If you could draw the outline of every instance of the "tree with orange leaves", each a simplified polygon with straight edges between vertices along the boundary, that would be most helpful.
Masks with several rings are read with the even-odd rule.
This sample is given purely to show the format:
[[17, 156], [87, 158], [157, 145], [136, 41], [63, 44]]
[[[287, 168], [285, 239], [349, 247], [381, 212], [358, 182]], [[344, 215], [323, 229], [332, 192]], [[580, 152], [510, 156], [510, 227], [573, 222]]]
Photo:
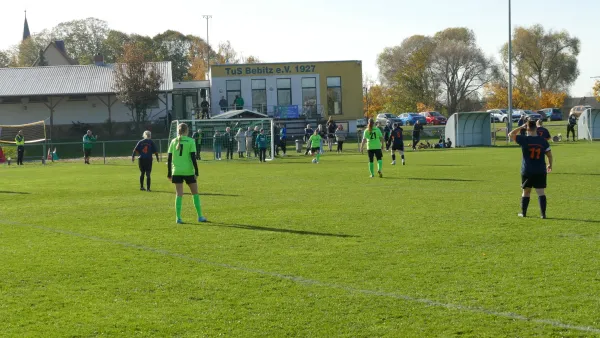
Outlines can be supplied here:
[[596, 81], [594, 86], [593, 89], [594, 96], [596, 97], [596, 100], [600, 102], [600, 81]]

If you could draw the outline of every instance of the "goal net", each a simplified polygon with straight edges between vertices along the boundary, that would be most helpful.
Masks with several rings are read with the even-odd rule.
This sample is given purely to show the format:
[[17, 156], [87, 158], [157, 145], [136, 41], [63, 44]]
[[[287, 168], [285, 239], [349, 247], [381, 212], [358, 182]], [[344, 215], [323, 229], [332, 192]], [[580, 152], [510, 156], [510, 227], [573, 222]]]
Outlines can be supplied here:
[[20, 130], [22, 134], [25, 140], [25, 144], [41, 143], [46, 141], [46, 134], [45, 121], [39, 121], [37, 122], [20, 125], [0, 125], [0, 144], [15, 144], [15, 138]]
[[[268, 143], [268, 149], [267, 160], [272, 160], [275, 154], [275, 141], [272, 136], [274, 129], [274, 124], [273, 119], [267, 118], [249, 118], [245, 119], [217, 119], [195, 120], [174, 120], [171, 124], [169, 134], [169, 144], [173, 139], [177, 137], [177, 126], [181, 123], [186, 123], [189, 128], [189, 132], [188, 136], [192, 137], [193, 133], [200, 131], [200, 137], [201, 159], [216, 159], [219, 152], [221, 153], [221, 158], [225, 158], [228, 148], [233, 150], [234, 158], [238, 158], [238, 151], [242, 149], [245, 157], [248, 153], [252, 157], [257, 157], [258, 151], [254, 142], [256, 138], [251, 136], [254, 131], [258, 132], [262, 129], [267, 137]], [[228, 127], [233, 138], [233, 142], [229, 141], [225, 134]], [[250, 127], [250, 133], [247, 132]]]
[[24, 138], [25, 147], [24, 158], [45, 158], [46, 154], [46, 134], [45, 121], [39, 121], [37, 122], [20, 125], [0, 125], [0, 160], [7, 158], [17, 158], [17, 148], [15, 139], [19, 131], [21, 131]]

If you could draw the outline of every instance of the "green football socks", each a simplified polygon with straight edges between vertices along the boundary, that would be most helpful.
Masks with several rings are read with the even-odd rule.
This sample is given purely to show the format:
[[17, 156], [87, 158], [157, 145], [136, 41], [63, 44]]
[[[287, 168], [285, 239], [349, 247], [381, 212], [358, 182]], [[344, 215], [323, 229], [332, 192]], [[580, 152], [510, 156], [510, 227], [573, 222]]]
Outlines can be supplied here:
[[316, 157], [317, 163], [320, 159], [320, 154], [321, 156], [320, 152], [317, 152]]
[[378, 165], [378, 171], [380, 172], [382, 171], [383, 161], [384, 160], [379, 160], [377, 161]]
[[182, 200], [182, 196], [177, 196], [176, 199], [175, 208], [176, 206], [176, 214], [177, 220], [180, 220], [181, 218]]
[[194, 204], [197, 214], [198, 218], [202, 217], [201, 204], [200, 199], [200, 195], [198, 194], [194, 195], [193, 196], [193, 200]]
[[374, 164], [373, 162], [369, 162], [369, 169], [371, 176], [374, 176]]

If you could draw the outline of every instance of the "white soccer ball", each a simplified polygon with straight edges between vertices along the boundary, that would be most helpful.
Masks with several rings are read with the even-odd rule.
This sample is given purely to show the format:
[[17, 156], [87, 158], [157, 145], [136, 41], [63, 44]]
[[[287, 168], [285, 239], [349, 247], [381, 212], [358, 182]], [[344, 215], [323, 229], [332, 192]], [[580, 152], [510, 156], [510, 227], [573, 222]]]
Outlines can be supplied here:
[[316, 159], [314, 159], [313, 158], [312, 163], [316, 163]]

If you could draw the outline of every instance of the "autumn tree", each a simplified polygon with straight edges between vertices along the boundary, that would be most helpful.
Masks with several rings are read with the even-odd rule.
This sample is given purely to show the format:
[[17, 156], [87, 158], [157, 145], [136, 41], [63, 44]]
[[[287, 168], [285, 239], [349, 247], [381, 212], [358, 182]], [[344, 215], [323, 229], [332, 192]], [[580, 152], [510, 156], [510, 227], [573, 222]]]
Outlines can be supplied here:
[[379, 113], [386, 110], [385, 107], [389, 100], [388, 89], [382, 85], [370, 83], [365, 86], [365, 91], [363, 95], [363, 112], [365, 117], [368, 118], [375, 117]]
[[143, 47], [136, 44], [129, 44], [124, 47], [124, 54], [115, 68], [115, 81], [114, 88], [117, 94], [117, 98], [130, 109], [132, 119], [138, 132], [142, 123], [146, 121], [148, 116], [147, 112], [151, 104], [157, 100], [160, 87], [164, 80], [161, 75], [156, 70], [154, 64], [147, 62], [144, 55], [145, 51]]
[[395, 113], [410, 111], [415, 111], [418, 101], [427, 105], [435, 106], [439, 95], [439, 82], [435, 81], [434, 75], [430, 67], [435, 44], [432, 38], [419, 35], [415, 35], [404, 40], [400, 46], [386, 48], [378, 57], [378, 63], [382, 84], [389, 88], [386, 110]]
[[[535, 25], [531, 27], [516, 27], [513, 34], [513, 49], [514, 61], [517, 74], [540, 95], [544, 91], [548, 91], [558, 93], [567, 91], [577, 78], [579, 74], [577, 57], [580, 51], [580, 40], [565, 31], [556, 32], [551, 30], [547, 32], [542, 25]], [[508, 47], [506, 43], [502, 51], [502, 56], [506, 61]], [[525, 82], [518, 87], [525, 88]]]
[[243, 58], [243, 63], [248, 64], [254, 64], [263, 62], [257, 57], [252, 55]]
[[78, 61], [81, 64], [89, 64], [93, 63], [93, 57], [104, 50], [104, 44], [110, 31], [107, 22], [99, 19], [90, 17], [85, 19], [65, 22], [59, 24], [51, 30], [51, 36], [56, 40], [62, 40], [65, 42], [67, 54], [73, 59]]
[[11, 61], [11, 55], [6, 51], [0, 51], [0, 68], [4, 68], [8, 67]]
[[449, 115], [455, 113], [462, 103], [475, 94], [487, 83], [491, 80], [493, 64], [492, 60], [484, 55], [483, 51], [477, 46], [474, 31], [464, 28], [450, 28], [435, 34], [434, 39], [436, 47], [432, 54], [430, 66], [435, 78], [443, 87], [446, 93], [446, 104]]
[[593, 89], [593, 94], [596, 98], [596, 100], [600, 102], [600, 81], [596, 81], [594, 86]]
[[216, 58], [216, 63], [219, 64], [227, 64], [225, 63], [235, 64], [239, 63], [241, 60], [237, 51], [232, 46], [230, 41], [228, 41], [219, 43]]

